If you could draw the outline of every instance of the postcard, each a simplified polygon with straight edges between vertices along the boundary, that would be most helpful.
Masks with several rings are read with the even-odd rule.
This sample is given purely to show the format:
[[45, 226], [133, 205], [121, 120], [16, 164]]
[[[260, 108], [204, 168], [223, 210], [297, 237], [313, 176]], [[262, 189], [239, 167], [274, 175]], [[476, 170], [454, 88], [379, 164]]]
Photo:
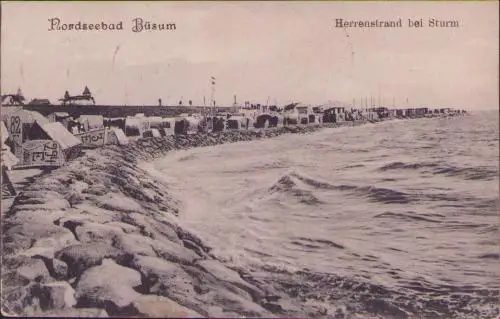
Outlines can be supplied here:
[[3, 1], [1, 5], [1, 164], [2, 180], [1, 225], [2, 232], [1, 311], [4, 316], [199, 318], [272, 317], [293, 318], [499, 318], [499, 110], [498, 90], [499, 8], [498, 1], [458, 2], [378, 1], [84, 1], [33, 2]]

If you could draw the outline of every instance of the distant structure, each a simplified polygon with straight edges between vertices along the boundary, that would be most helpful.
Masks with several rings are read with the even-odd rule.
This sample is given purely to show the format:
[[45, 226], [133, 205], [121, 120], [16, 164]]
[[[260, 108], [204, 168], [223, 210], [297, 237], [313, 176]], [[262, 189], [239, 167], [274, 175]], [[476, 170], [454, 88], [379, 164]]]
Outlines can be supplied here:
[[61, 105], [95, 105], [95, 101], [90, 91], [86, 85], [85, 88], [82, 94], [81, 95], [71, 96], [70, 95], [68, 91], [65, 92], [64, 98], [63, 98], [58, 101], [61, 101]]
[[2, 105], [7, 106], [19, 106], [24, 105], [25, 98], [20, 88], [19, 88], [16, 94], [10, 94], [2, 95], [0, 101]]
[[32, 105], [51, 105], [51, 102], [47, 99], [35, 99], [37, 98], [33, 99], [27, 104]]

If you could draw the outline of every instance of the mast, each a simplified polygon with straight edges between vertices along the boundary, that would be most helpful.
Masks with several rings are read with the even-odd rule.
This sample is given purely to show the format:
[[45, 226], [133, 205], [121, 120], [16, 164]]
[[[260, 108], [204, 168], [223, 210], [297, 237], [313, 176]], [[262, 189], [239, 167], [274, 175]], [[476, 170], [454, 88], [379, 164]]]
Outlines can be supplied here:
[[214, 114], [216, 102], [215, 97], [215, 87], [216, 81], [215, 83], [216, 78], [212, 76], [211, 76], [210, 80], [211, 86], [211, 105], [212, 115]]
[[378, 85], [378, 107], [381, 107], [381, 94], [380, 85]]

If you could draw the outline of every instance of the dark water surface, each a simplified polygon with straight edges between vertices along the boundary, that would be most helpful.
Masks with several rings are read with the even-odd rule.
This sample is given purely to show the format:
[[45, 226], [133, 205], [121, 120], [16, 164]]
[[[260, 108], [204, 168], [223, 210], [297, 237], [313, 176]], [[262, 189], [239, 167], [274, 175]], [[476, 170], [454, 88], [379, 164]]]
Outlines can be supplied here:
[[155, 163], [154, 168], [171, 186], [184, 203], [180, 221], [199, 235], [214, 249], [216, 255], [231, 265], [245, 270], [260, 282], [287, 293], [294, 302], [308, 304], [315, 310], [322, 309], [329, 314], [340, 308], [351, 314], [371, 313], [382, 317], [475, 318], [492, 318], [499, 314], [500, 265], [499, 196], [499, 132], [498, 111], [448, 119], [399, 120], [350, 128], [326, 129], [307, 135], [286, 135], [267, 140], [232, 144], [176, 152]]

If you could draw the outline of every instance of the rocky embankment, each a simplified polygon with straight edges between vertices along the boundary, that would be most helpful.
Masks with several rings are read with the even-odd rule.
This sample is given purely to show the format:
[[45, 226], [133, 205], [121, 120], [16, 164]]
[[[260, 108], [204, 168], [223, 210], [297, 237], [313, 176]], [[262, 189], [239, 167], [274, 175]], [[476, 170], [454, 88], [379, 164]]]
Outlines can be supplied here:
[[241, 271], [229, 269], [210, 254], [211, 250], [195, 235], [184, 230], [177, 225], [178, 202], [170, 196], [168, 186], [137, 167], [138, 161], [155, 159], [172, 150], [265, 138], [287, 133], [305, 133], [317, 130], [318, 126], [298, 126], [261, 131], [239, 131], [175, 137], [142, 139], [124, 147], [114, 146], [92, 152], [54, 171], [39, 178], [20, 193], [9, 210], [3, 213], [2, 308], [3, 314], [30, 316], [136, 316], [159, 317], [251, 316], [258, 317], [292, 315], [276, 303], [280, 296]]

